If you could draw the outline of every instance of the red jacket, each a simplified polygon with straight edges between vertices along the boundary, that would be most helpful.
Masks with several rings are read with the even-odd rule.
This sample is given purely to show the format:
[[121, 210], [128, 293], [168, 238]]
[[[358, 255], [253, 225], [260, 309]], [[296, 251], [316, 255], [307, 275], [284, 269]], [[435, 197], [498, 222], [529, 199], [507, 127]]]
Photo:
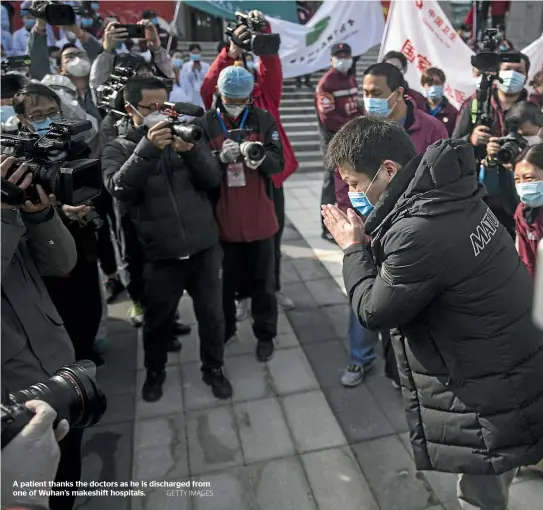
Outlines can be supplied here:
[[449, 137], [452, 137], [453, 132], [455, 128], [458, 114], [458, 110], [450, 103], [446, 97], [443, 97], [443, 101], [441, 107], [437, 112], [433, 112], [428, 102], [425, 103], [425, 109], [424, 111], [438, 120], [443, 123], [448, 132]]
[[[543, 207], [535, 209], [529, 209], [521, 202], [517, 207], [514, 217], [518, 252], [521, 259], [526, 266], [533, 279], [535, 277], [536, 261], [538, 243], [543, 237]], [[526, 217], [532, 215], [530, 224]]]
[[[281, 99], [283, 82], [281, 62], [278, 55], [260, 57], [260, 63], [258, 69], [257, 79], [253, 93], [253, 100], [256, 107], [267, 110], [275, 119], [282, 144], [285, 163], [282, 173], [272, 176], [275, 187], [280, 187], [288, 177], [298, 169], [298, 162], [288, 137], [281, 123], [279, 109]], [[209, 110], [212, 105], [220, 72], [226, 67], [234, 65], [235, 60], [228, 56], [228, 49], [224, 48], [212, 64], [202, 84], [201, 93], [205, 108]]]
[[[417, 153], [424, 153], [430, 145], [439, 140], [449, 138], [447, 131], [443, 124], [439, 121], [417, 108], [414, 101], [407, 99], [408, 110], [405, 128], [415, 146]], [[348, 186], [341, 178], [338, 172], [335, 172], [336, 200], [339, 208], [345, 212], [349, 208], [353, 208], [348, 195]]]
[[358, 100], [358, 89], [355, 77], [331, 68], [321, 79], [317, 86], [315, 96], [315, 103], [319, 124], [319, 130], [324, 147], [326, 146], [334, 134], [346, 123], [360, 115]]
[[423, 94], [413, 89], [407, 88], [405, 91], [405, 95], [412, 99], [418, 108], [425, 112], [426, 110], [426, 99]]

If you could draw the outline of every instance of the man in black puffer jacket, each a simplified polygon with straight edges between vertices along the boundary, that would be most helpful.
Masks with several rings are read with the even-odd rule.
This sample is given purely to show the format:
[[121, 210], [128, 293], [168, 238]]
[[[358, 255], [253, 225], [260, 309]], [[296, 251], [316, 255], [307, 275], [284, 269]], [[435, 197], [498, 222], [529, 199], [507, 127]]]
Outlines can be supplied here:
[[351, 306], [363, 325], [372, 330], [399, 328], [394, 347], [398, 362], [415, 460], [419, 469], [461, 473], [457, 492], [462, 508], [506, 510], [508, 491], [517, 467], [538, 462], [543, 456], [543, 338], [531, 321], [533, 287], [528, 272], [520, 260], [510, 236], [483, 201], [485, 190], [477, 181], [477, 169], [472, 147], [463, 141], [442, 140], [429, 147], [426, 154], [417, 156], [412, 143], [401, 127], [382, 119], [364, 117], [351, 121], [338, 132], [328, 147], [327, 168], [337, 168], [343, 180], [349, 184], [352, 207], [370, 213], [365, 225], [352, 209], [345, 215], [334, 206], [324, 206], [323, 213], [328, 228], [345, 252], [343, 274]]
[[223, 399], [231, 397], [232, 388], [222, 371], [224, 347], [224, 316], [222, 308], [222, 254], [218, 237], [218, 231], [208, 193], [219, 186], [221, 179], [221, 168], [205, 144], [188, 144], [173, 134], [166, 117], [158, 112], [156, 107], [169, 99], [164, 83], [153, 77], [136, 76], [127, 83], [124, 92], [125, 107], [132, 120], [124, 135], [111, 143], [103, 150], [102, 161], [105, 182], [113, 196], [128, 208], [139, 239], [146, 263], [144, 271], [145, 293], [144, 328], [143, 332], [147, 377], [142, 390], [144, 401], [155, 401], [161, 398], [167, 358], [168, 345], [179, 300], [186, 289], [192, 297], [199, 330], [203, 379], [212, 389], [215, 396]]

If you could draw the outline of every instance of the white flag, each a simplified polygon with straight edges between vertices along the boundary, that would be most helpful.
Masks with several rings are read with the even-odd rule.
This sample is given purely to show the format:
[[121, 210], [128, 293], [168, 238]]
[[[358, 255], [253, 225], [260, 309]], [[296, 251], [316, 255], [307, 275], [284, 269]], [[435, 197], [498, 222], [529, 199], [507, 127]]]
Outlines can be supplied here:
[[383, 35], [385, 23], [381, 3], [369, 0], [347, 1], [325, 0], [317, 12], [306, 26], [274, 18], [267, 17], [273, 33], [281, 34], [281, 45], [279, 55], [281, 59], [284, 78], [291, 78], [308, 74], [330, 67], [331, 47], [337, 43], [345, 43], [350, 45], [354, 56], [360, 55], [380, 42]]
[[409, 65], [405, 76], [410, 88], [424, 92], [420, 82], [423, 71], [430, 67], [437, 67], [443, 70], [446, 76], [445, 94], [453, 105], [459, 108], [466, 99], [475, 92], [476, 88], [472, 75], [471, 57], [474, 53], [463, 41], [457, 33], [436, 0], [407, 0], [392, 2], [382, 43], [379, 62], [388, 51], [401, 51], [407, 58]]
[[[530, 63], [531, 63], [528, 80], [528, 83], [533, 79], [536, 73], [543, 70], [543, 35], [521, 51], [525, 54], [530, 58]], [[527, 88], [533, 90], [529, 85]]]

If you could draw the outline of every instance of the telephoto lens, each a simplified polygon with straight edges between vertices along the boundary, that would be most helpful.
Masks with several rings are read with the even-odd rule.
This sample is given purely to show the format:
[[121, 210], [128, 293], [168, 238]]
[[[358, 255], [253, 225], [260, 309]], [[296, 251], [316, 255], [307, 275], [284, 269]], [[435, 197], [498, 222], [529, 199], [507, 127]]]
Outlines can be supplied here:
[[47, 382], [33, 385], [25, 389], [10, 394], [8, 404], [2, 405], [1, 414], [1, 436], [2, 448], [16, 436], [32, 418], [33, 413], [24, 406], [25, 402], [32, 400], [42, 400], [48, 403], [57, 413], [56, 423], [63, 419], [67, 420], [71, 428], [84, 428], [94, 425], [100, 421], [107, 408], [107, 399], [96, 383], [96, 367], [92, 361], [84, 360], [60, 368]]
[[242, 155], [248, 159], [252, 161], [259, 161], [263, 159], [265, 155], [265, 149], [263, 145], [259, 142], [244, 141], [240, 145], [240, 150]]
[[192, 125], [178, 123], [174, 123], [172, 127], [173, 132], [183, 140], [187, 143], [196, 143], [200, 141], [203, 135], [203, 131], [200, 127]]

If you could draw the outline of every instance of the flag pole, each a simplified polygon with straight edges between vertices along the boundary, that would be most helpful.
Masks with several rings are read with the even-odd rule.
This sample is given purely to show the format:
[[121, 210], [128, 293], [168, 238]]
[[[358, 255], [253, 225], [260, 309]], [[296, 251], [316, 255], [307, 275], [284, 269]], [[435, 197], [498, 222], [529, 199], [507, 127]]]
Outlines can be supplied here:
[[[181, 0], [177, 0], [174, 15], [174, 25], [176, 32], [178, 32], [177, 27], [178, 20], [180, 13], [181, 5], [182, 1]], [[167, 48], [168, 53], [170, 52], [171, 46], [173, 39], [173, 35], [171, 32], [168, 39]]]

